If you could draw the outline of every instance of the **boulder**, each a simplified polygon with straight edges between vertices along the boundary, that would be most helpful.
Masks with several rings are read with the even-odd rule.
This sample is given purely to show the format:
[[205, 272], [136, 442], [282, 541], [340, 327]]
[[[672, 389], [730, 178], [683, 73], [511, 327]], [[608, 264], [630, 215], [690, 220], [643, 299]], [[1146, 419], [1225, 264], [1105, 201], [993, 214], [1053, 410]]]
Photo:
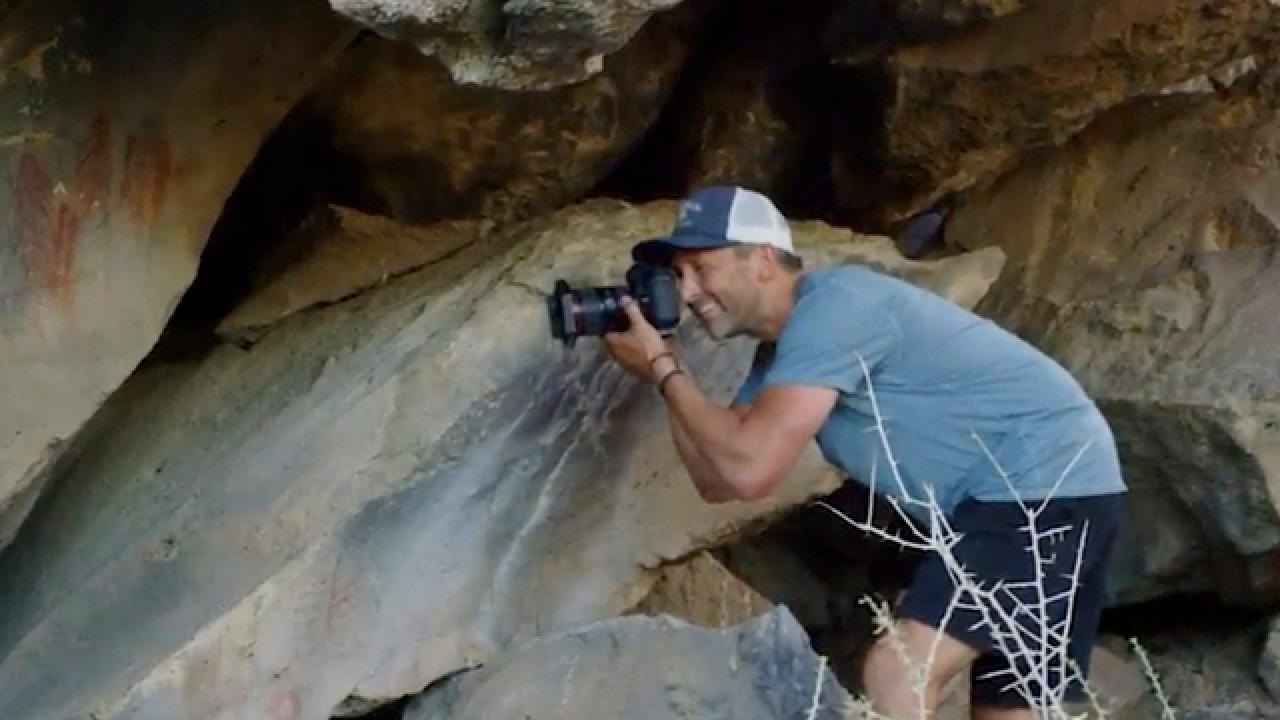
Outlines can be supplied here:
[[[558, 276], [582, 285], [620, 282], [631, 243], [670, 230], [675, 202], [640, 207], [596, 200], [510, 230], [486, 235], [429, 264], [342, 302], [298, 310], [274, 325], [248, 350], [226, 345], [193, 362], [151, 365], [129, 380], [86, 430], [85, 439], [0, 565], [0, 707], [23, 707], [31, 720], [93, 714], [98, 718], [324, 718], [349, 695], [374, 701], [400, 697], [536, 636], [622, 614], [648, 594], [656, 568], [717, 544], [839, 483], [813, 448], [774, 499], [718, 506], [701, 503], [680, 468], [665, 426], [666, 411], [653, 390], [629, 380], [589, 339], [566, 351], [549, 338], [544, 295]], [[727, 399], [746, 370], [751, 350], [742, 343], [712, 344], [702, 332], [681, 330], [693, 374], [716, 399]], [[920, 281], [943, 295], [969, 287], [962, 257], [929, 276], [923, 264], [905, 265]], [[842, 259], [886, 254], [888, 241], [829, 230], [846, 245], [824, 251]], [[806, 246], [818, 238], [797, 229]]]
[[[902, 219], [931, 206], [937, 199], [1006, 170], [1029, 148], [1060, 144], [1087, 125], [1104, 110], [1255, 55], [1268, 58], [1280, 35], [1280, 5], [1252, 0], [1084, 0], [1080, 2], [1041, 2], [954, 37], [899, 49], [890, 56], [889, 69], [895, 88], [886, 111], [883, 156], [888, 221]], [[863, 159], [851, 156], [843, 160], [857, 165]]]
[[852, 699], [810, 648], [804, 630], [783, 607], [750, 622], [720, 631], [704, 630], [667, 616], [652, 618], [629, 617], [560, 632], [511, 651], [482, 668], [456, 676], [411, 702], [404, 714], [404, 720], [590, 720], [601, 718], [660, 720], [695, 717], [715, 717], [766, 720], [785, 718], [837, 720], [851, 716]]
[[254, 274], [247, 297], [218, 324], [217, 333], [228, 340], [248, 341], [284, 318], [309, 307], [338, 302], [380, 284], [445, 259], [493, 232], [493, 223], [486, 220], [447, 221], [424, 227], [407, 226], [380, 216], [369, 215], [347, 208], [327, 205], [316, 209], [298, 228], [275, 247]]
[[964, 248], [999, 246], [1007, 252], [1010, 264], [980, 309], [1046, 350], [1073, 372], [1098, 402], [1114, 428], [1131, 491], [1130, 525], [1116, 565], [1115, 585], [1121, 603], [1184, 592], [1210, 592], [1233, 604], [1268, 605], [1280, 600], [1280, 494], [1280, 327], [1273, 316], [1280, 305], [1280, 226], [1280, 123], [1274, 115], [1274, 92], [1261, 85], [1232, 92], [1229, 97], [1169, 97], [1113, 112], [1061, 149], [1040, 154], [1012, 174], [970, 194], [951, 220], [948, 239]]
[[682, 9], [651, 21], [627, 46], [604, 62], [602, 70], [582, 82], [537, 92], [457, 84], [435, 58], [424, 57], [408, 45], [368, 35], [343, 56], [337, 70], [307, 104], [307, 111], [323, 119], [339, 161], [350, 173], [343, 181], [358, 188], [360, 208], [417, 225], [448, 218], [482, 218], [498, 224], [540, 215], [580, 197], [612, 168], [653, 122], [671, 90], [692, 44], [694, 14]]
[[517, 90], [542, 89], [579, 82], [599, 72], [605, 56], [622, 48], [652, 15], [679, 5], [680, 0], [588, 0], [570, 3], [556, 0], [510, 0], [498, 3], [485, 0], [329, 0], [334, 10], [388, 37], [410, 44], [422, 53], [439, 58], [456, 82]]
[[201, 1], [160, 5], [132, 0], [107, 6], [75, 0], [53, 0], [6, 7], [0, 34], [0, 228], [0, 545], [6, 543], [38, 495], [48, 468], [87, 419], [151, 349], [176, 303], [193, 278], [205, 241], [226, 200], [263, 139], [357, 32], [323, 7], [301, 0], [274, 3]]

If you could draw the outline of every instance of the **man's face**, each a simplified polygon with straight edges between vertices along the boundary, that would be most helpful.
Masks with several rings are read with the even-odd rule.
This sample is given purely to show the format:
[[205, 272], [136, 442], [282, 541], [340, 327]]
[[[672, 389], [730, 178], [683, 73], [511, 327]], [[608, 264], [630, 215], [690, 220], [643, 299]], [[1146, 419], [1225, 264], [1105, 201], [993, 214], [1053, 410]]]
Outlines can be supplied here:
[[755, 265], [753, 253], [741, 254], [733, 248], [719, 248], [714, 250], [678, 251], [673, 258], [673, 268], [678, 276], [681, 297], [712, 337], [721, 340], [744, 334], [750, 334], [757, 324], [759, 305], [760, 287], [754, 271]]

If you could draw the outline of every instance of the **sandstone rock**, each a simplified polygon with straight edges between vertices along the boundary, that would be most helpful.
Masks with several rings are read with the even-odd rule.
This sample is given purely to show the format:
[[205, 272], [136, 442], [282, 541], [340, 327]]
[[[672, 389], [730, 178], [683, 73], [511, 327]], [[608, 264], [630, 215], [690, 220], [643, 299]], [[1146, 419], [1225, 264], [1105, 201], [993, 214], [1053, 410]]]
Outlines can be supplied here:
[[74, 434], [151, 348], [177, 301], [194, 276], [204, 242], [225, 201], [264, 137], [356, 32], [309, 2], [196, 2], [162, 5], [129, 1], [106, 7], [96, 3], [59, 0], [6, 7], [0, 29], [0, 283], [0, 546], [6, 542], [38, 494], [43, 476]]
[[1122, 603], [1177, 592], [1212, 591], [1231, 603], [1273, 604], [1280, 594], [1280, 370], [1280, 327], [1273, 318], [1280, 301], [1279, 228], [1280, 131], [1270, 90], [1241, 90], [1230, 100], [1179, 98], [1150, 102], [1112, 114], [1060, 150], [1042, 154], [1012, 174], [973, 194], [952, 219], [947, 238], [964, 247], [998, 245], [1008, 252], [1011, 264], [981, 308], [1061, 360], [1096, 398], [1113, 425], [1132, 492], [1129, 533], [1122, 543], [1115, 582]]
[[671, 618], [626, 618], [574, 629], [518, 648], [482, 668], [451, 679], [412, 702], [404, 714], [405, 720], [582, 720], [601, 718], [632, 718], [639, 720], [697, 717], [717, 717], [768, 720], [779, 718], [818, 718], [832, 720], [850, 717], [851, 699], [810, 648], [803, 629], [783, 607], [752, 622], [719, 632], [698, 629]]
[[362, 208], [415, 224], [449, 218], [481, 217], [499, 224], [538, 215], [576, 199], [600, 179], [651, 125], [674, 83], [691, 43], [692, 15], [682, 10], [654, 20], [624, 49], [604, 63], [604, 70], [585, 82], [541, 92], [521, 92], [455, 84], [440, 64], [404, 45], [374, 36], [365, 39], [346, 53], [337, 70], [310, 104], [332, 129], [333, 145], [356, 176], [350, 181], [362, 187]]
[[436, 56], [445, 64], [456, 82], [514, 89], [540, 89], [579, 82], [599, 72], [604, 56], [623, 48], [651, 15], [678, 5], [680, 0], [591, 0], [575, 2], [556, 0], [510, 0], [501, 3], [484, 0], [329, 0], [335, 10], [388, 36], [411, 44], [423, 53]]
[[1255, 54], [1265, 58], [1280, 34], [1280, 9], [1273, 3], [1250, 0], [1143, 0], [1136, 2], [1088, 0], [1081, 2], [1042, 2], [954, 38], [898, 50], [890, 60], [896, 88], [888, 111], [884, 158], [892, 220], [908, 217], [944, 196], [1004, 170], [1028, 148], [1058, 144], [1083, 128], [1101, 111]]
[[667, 615], [701, 627], [726, 628], [750, 620], [770, 610], [774, 603], [728, 570], [709, 552], [704, 551], [683, 562], [663, 567], [656, 577], [651, 591], [636, 608], [636, 612], [651, 616]]
[[[149, 367], [127, 383], [86, 431], [86, 441], [0, 564], [0, 707], [23, 707], [31, 720], [93, 714], [98, 718], [323, 718], [348, 695], [374, 700], [400, 697], [530, 638], [625, 612], [649, 593], [654, 569], [705, 548], [835, 485], [835, 475], [810, 452], [776, 499], [715, 507], [701, 503], [678, 466], [657, 395], [629, 380], [588, 340], [567, 353], [549, 339], [542, 293], [561, 275], [574, 283], [618, 283], [632, 242], [670, 230], [675, 202], [639, 207], [599, 200], [472, 243], [440, 261], [341, 303], [293, 313], [247, 351], [228, 345], [193, 363]], [[696, 378], [717, 398], [726, 399], [746, 369], [750, 349], [740, 344], [713, 345], [699, 332], [681, 331]], [[921, 281], [944, 295], [964, 286], [953, 268]], [[845, 231], [843, 256], [869, 242]]]
[[314, 305], [337, 302], [369, 288], [449, 257], [493, 231], [493, 223], [484, 219], [444, 222], [425, 227], [408, 227], [385, 218], [335, 206], [319, 208], [266, 262], [247, 298], [218, 325], [218, 333], [229, 339], [246, 340], [291, 314]]

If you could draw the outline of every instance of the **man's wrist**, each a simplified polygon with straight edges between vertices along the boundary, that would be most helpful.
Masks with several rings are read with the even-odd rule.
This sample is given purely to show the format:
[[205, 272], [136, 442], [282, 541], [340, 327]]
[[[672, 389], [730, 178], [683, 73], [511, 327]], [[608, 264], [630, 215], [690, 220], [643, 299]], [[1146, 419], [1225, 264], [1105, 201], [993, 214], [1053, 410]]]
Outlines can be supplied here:
[[683, 371], [678, 367], [675, 367], [659, 379], [657, 383], [657, 389], [664, 399], [667, 397], [667, 384], [677, 376], [684, 375]]
[[665, 353], [660, 356], [654, 358], [650, 363], [650, 368], [652, 373], [651, 380], [655, 384], [660, 382], [669, 374], [680, 370], [679, 365], [674, 356], [668, 353]]

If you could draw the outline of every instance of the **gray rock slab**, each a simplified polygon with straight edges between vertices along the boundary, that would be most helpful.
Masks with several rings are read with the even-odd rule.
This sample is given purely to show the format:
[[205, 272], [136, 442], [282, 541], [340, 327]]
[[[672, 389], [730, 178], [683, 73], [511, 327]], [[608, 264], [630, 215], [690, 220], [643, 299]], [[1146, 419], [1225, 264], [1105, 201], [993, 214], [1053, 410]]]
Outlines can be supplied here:
[[758, 720], [836, 720], [853, 717], [850, 697], [812, 649], [802, 627], [783, 606], [751, 621], [723, 630], [704, 630], [668, 616], [653, 618], [631, 617], [595, 624], [545, 638], [507, 653], [481, 668], [455, 676], [410, 703], [403, 720], [583, 720], [601, 718], [624, 720], [661, 720], [683, 718]]

